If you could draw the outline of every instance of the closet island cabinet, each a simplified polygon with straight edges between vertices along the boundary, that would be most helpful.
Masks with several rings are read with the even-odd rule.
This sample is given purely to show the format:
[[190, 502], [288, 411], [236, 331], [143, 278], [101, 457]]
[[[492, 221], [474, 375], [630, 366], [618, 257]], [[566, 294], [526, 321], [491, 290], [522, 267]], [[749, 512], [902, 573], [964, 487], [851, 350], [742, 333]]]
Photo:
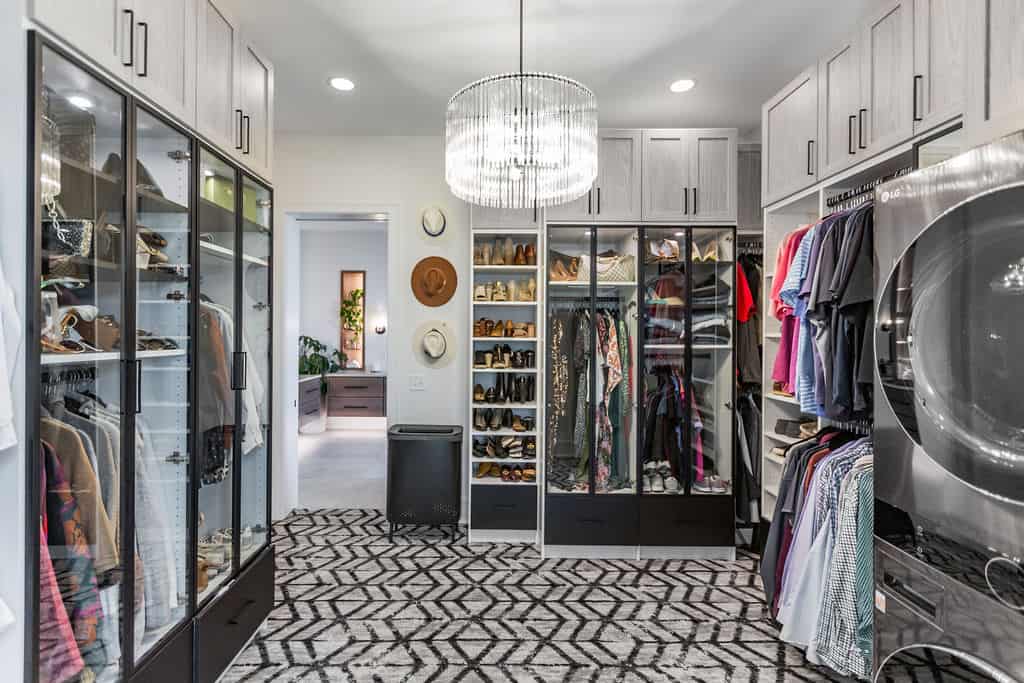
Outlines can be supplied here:
[[31, 587], [28, 680], [60, 683], [76, 681], [212, 682], [217, 679], [270, 611], [273, 594], [274, 562], [270, 531], [272, 189], [205, 145], [179, 121], [164, 115], [33, 32], [30, 36], [30, 158], [35, 200], [29, 206], [31, 287], [26, 308], [26, 376], [31, 377], [26, 396], [28, 471], [28, 579]]

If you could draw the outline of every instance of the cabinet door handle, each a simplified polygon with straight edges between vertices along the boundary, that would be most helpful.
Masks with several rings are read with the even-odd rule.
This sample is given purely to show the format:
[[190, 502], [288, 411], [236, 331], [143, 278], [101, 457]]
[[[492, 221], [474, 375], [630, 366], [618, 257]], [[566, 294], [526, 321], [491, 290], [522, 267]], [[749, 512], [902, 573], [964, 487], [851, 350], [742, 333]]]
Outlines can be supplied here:
[[815, 175], [812, 168], [812, 156], [814, 141], [809, 139], [807, 142], [807, 175], [811, 176]]
[[246, 366], [246, 354], [243, 352], [233, 352], [233, 365], [232, 390], [245, 390]]
[[693, 192], [693, 215], [698, 215], [698, 187], [692, 188]]
[[243, 115], [243, 119], [245, 123], [245, 148], [242, 154], [248, 155], [251, 151], [251, 120], [249, 115]]
[[923, 83], [923, 75], [918, 74], [913, 77], [913, 122], [919, 122], [923, 120], [923, 116], [921, 116], [919, 106], [919, 83]]
[[853, 156], [856, 152], [854, 145], [853, 135], [854, 123], [857, 118], [858, 117], [854, 115], [850, 115], [848, 118], [848, 153]]
[[122, 12], [128, 16], [128, 29], [129, 39], [128, 62], [122, 61], [123, 66], [130, 67], [134, 65], [135, 39], [135, 28], [134, 11], [130, 9], [126, 9]]
[[237, 137], [236, 150], [243, 150], [243, 109], [237, 109], [235, 110], [237, 117]]
[[245, 602], [239, 609], [231, 619], [226, 622], [228, 626], [235, 626], [239, 625], [242, 617], [255, 603], [257, 601], [250, 599]]
[[684, 186], [683, 190], [684, 204], [684, 215], [689, 215], [689, 188]]
[[142, 411], [142, 361], [136, 359], [135, 363], [136, 367], [136, 398], [135, 413], [139, 415]]
[[588, 191], [588, 215], [592, 215], [592, 191]]
[[864, 115], [869, 111], [865, 108], [861, 108], [858, 113], [858, 147], [861, 149], [866, 149], [866, 145], [864, 141]]
[[596, 191], [597, 193], [597, 200], [596, 204], [597, 208], [596, 214], [600, 216], [601, 210], [601, 189], [599, 186]]
[[142, 64], [142, 70], [138, 72], [138, 76], [143, 77], [148, 77], [148, 49], [149, 45], [148, 36], [148, 22], [143, 22], [139, 21], [137, 25], [143, 29], [143, 40], [144, 42]]
[[538, 224], [538, 207], [536, 201], [534, 202], [533, 211], [533, 220], [534, 224]]

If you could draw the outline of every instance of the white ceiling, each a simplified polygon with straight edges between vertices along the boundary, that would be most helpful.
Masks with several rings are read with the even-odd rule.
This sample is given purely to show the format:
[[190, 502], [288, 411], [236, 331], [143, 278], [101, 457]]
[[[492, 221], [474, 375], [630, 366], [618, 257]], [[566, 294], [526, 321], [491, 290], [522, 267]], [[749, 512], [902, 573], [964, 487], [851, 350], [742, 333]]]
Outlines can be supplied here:
[[[557, 72], [580, 80], [594, 90], [598, 101], [602, 127], [736, 126], [749, 137], [759, 127], [761, 103], [853, 30], [868, 0], [526, 0], [526, 69]], [[375, 135], [441, 135], [446, 101], [458, 88], [482, 76], [518, 68], [518, 2], [508, 0], [244, 0], [243, 26], [252, 40], [276, 65], [276, 126], [279, 131], [324, 134]], [[669, 82], [683, 77], [696, 79], [697, 87], [686, 95], [669, 93]], [[346, 94], [328, 87], [328, 77], [341, 75], [354, 80], [357, 89]]]

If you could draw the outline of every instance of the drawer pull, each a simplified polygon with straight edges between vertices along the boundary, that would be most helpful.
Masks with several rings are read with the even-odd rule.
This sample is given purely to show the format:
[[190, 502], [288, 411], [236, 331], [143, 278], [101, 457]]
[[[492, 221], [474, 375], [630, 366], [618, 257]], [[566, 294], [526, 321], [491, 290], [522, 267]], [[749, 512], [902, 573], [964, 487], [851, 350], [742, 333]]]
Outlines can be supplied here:
[[369, 407], [365, 405], [347, 405], [342, 406], [346, 409], [369, 409]]
[[257, 602], [251, 599], [246, 601], [238, 611], [227, 623], [227, 625], [232, 626], [240, 625], [240, 618]]
[[319, 412], [319, 408], [317, 408], [309, 411], [305, 413], [306, 416], [317, 415]]
[[577, 520], [581, 523], [603, 525], [605, 524], [605, 520], [589, 518], [580, 518]]
[[512, 504], [496, 504], [492, 507], [496, 510], [514, 510], [519, 506]]

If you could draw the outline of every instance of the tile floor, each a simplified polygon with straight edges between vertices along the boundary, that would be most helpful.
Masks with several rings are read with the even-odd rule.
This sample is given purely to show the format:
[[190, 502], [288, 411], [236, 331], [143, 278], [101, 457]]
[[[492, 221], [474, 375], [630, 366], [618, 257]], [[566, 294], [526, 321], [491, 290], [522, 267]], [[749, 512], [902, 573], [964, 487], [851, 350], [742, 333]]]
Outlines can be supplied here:
[[299, 500], [302, 506], [309, 509], [334, 508], [384, 509], [386, 500], [386, 427], [376, 430], [333, 430], [315, 435], [299, 434], [298, 439], [299, 467]]

